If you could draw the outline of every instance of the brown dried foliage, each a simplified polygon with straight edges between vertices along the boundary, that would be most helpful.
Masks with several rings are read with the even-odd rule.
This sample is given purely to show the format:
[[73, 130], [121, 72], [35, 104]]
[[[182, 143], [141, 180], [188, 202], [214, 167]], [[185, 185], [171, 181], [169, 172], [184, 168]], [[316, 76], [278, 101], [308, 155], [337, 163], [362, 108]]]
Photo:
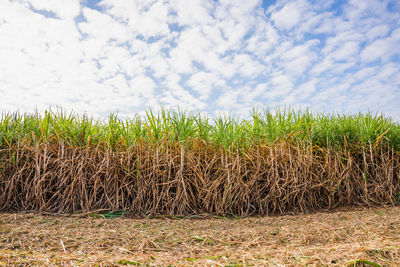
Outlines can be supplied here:
[[352, 208], [341, 208], [331, 212], [325, 212], [292, 216], [288, 215], [282, 216], [252, 217], [240, 219], [224, 218], [213, 216], [188, 216], [195, 219], [178, 219], [174, 216], [161, 215], [151, 219], [142, 218], [138, 219], [124, 218], [108, 219], [85, 216], [81, 214], [66, 216], [46, 216], [34, 214], [0, 214], [0, 265], [13, 266], [134, 266], [135, 262], [139, 266], [318, 266], [345, 266], [348, 262], [358, 259], [366, 259], [384, 266], [400, 266], [400, 246], [399, 242], [400, 226], [400, 207], [368, 209]]
[[305, 212], [351, 205], [374, 206], [395, 205], [399, 203], [400, 181], [400, 154], [383, 144], [375, 148], [370, 147], [356, 151], [345, 150], [341, 152], [330, 150], [296, 146], [286, 143], [281, 143], [268, 146], [257, 146], [245, 151], [230, 152], [210, 146], [198, 144], [187, 150], [178, 144], [174, 147], [168, 146], [159, 146], [137, 145], [125, 151], [115, 151], [98, 148], [84, 148], [70, 147], [65, 144], [45, 144], [0, 150], [0, 211], [41, 211], [55, 213], [86, 212], [96, 210], [125, 210], [132, 214], [139, 216], [159, 214], [182, 215], [210, 213], [214, 214], [243, 216], [252, 215], [282, 214], [288, 212]]

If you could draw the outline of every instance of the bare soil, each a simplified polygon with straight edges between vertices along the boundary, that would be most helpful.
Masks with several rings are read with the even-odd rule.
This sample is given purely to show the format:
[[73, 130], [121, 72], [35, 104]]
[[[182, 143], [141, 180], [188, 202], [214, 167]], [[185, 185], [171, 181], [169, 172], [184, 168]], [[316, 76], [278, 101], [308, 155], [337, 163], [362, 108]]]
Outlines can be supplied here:
[[340, 211], [301, 215], [290, 215], [271, 217], [252, 217], [239, 219], [210, 216], [204, 215], [190, 218], [170, 217], [162, 217], [142, 219], [125, 218], [108, 219], [98, 214], [62, 216], [52, 216], [36, 214], [0, 214], [0, 265], [77, 266], [136, 266], [315, 266], [345, 266], [348, 262], [358, 259], [367, 259], [385, 266], [400, 266], [400, 207], [361, 209], [347, 208]]

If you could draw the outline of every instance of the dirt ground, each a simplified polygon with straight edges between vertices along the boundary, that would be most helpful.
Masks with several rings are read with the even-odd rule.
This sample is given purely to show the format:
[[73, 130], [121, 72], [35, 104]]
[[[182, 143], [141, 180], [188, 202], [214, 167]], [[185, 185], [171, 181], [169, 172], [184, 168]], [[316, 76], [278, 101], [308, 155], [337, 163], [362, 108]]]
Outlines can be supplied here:
[[368, 259], [385, 266], [400, 266], [400, 207], [368, 209], [347, 209], [340, 211], [301, 215], [289, 215], [273, 217], [232, 219], [205, 215], [193, 218], [165, 217], [138, 219], [123, 217], [112, 219], [99, 214], [64, 216], [48, 216], [36, 214], [0, 214], [0, 265], [77, 266], [213, 266], [345, 266], [348, 262], [358, 259]]

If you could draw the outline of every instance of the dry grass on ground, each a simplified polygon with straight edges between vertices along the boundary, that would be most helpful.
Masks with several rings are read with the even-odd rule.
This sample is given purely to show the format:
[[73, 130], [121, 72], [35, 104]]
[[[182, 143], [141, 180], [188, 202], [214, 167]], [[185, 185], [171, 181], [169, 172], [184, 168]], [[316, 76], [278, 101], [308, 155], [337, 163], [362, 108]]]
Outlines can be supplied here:
[[346, 262], [356, 259], [370, 259], [384, 266], [400, 265], [400, 207], [359, 210], [351, 209], [344, 211], [291, 216], [233, 219], [212, 217], [194, 218], [172, 218], [134, 219], [126, 218], [108, 219], [89, 216], [46, 216], [34, 214], [0, 214], [0, 265], [39, 265], [110, 266], [114, 265], [171, 266], [283, 266], [307, 265], [312, 266], [344, 266]]

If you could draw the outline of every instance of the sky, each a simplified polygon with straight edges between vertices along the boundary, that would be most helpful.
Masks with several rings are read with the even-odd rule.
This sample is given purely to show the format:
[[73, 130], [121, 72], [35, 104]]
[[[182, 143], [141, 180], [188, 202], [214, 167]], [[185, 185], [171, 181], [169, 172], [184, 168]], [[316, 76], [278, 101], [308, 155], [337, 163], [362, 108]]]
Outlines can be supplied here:
[[213, 117], [223, 112], [245, 118], [253, 108], [259, 109], [289, 106], [295, 109], [310, 108], [314, 112], [336, 113], [380, 112], [400, 122], [400, 1], [396, 0], [314, 0], [232, 0], [88, 0], [84, 1], [74, 0], [0, 0], [0, 112], [28, 112], [57, 107], [101, 117], [116, 111], [123, 117], [141, 114], [147, 109], [179, 108]]

